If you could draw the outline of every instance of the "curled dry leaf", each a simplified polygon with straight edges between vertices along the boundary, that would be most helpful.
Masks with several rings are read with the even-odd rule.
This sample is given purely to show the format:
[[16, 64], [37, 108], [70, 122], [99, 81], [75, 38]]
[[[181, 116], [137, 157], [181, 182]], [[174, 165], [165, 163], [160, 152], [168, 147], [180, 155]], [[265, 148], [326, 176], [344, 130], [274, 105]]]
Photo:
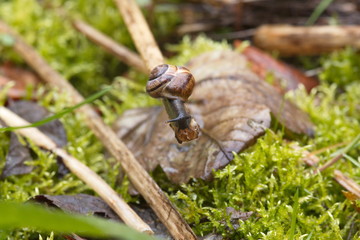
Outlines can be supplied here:
[[297, 133], [313, 134], [312, 125], [307, 116], [293, 104], [283, 99], [273, 87], [260, 79], [247, 68], [247, 61], [242, 55], [229, 51], [217, 51], [201, 55], [189, 62], [187, 66], [193, 74], [196, 80], [195, 88], [187, 106], [191, 114], [200, 126], [202, 131], [199, 139], [181, 145], [176, 142], [171, 131], [165, 126], [167, 118], [166, 114], [160, 107], [132, 109], [125, 112], [114, 124], [114, 129], [148, 171], [152, 170], [159, 164], [171, 180], [176, 183], [187, 182], [191, 177], [206, 179], [211, 177], [212, 171], [226, 166], [233, 158], [233, 152], [239, 152], [255, 142], [258, 137], [264, 134], [265, 129], [269, 127], [271, 119], [270, 112], [274, 114], [278, 120], [290, 130]]
[[[5, 178], [12, 175], [17, 175], [29, 173], [33, 170], [33, 166], [26, 165], [24, 161], [32, 160], [29, 148], [20, 143], [17, 136], [13, 133], [11, 133], [9, 151], [6, 157], [6, 163], [2, 173], [1, 178]], [[21, 117], [30, 122], [34, 122], [39, 121], [49, 115], [49, 112], [43, 107], [34, 102], [22, 100], [23, 101], [11, 101], [8, 108]], [[67, 144], [67, 138], [65, 130], [62, 124], [59, 120], [55, 120], [38, 127], [43, 132], [55, 142], [57, 146], [62, 147]], [[62, 176], [68, 173], [67, 169], [60, 159], [58, 159], [58, 173]]]
[[59, 208], [67, 212], [78, 214], [89, 215], [96, 215], [105, 218], [114, 219], [112, 220], [120, 221], [119, 217], [113, 211], [102, 199], [90, 195], [84, 194], [78, 194], [76, 195], [38, 195], [32, 198], [31, 200], [42, 204], [46, 204], [47, 206]]

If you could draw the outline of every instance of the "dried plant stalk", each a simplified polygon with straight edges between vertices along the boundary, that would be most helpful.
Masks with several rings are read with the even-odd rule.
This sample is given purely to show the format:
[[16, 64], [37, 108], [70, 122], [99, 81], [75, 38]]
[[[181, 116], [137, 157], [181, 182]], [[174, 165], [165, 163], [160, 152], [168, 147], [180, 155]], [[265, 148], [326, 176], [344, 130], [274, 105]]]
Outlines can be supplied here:
[[124, 20], [137, 48], [146, 64], [147, 68], [149, 72], [157, 66], [164, 63], [164, 59], [154, 38], [150, 31], [149, 27], [135, 1], [131, 0], [115, 0], [116, 3], [122, 15]]
[[[97, 193], [118, 215], [127, 225], [141, 232], [145, 232], [149, 234], [154, 234], [151, 229], [130, 207], [104, 180], [89, 168], [78, 160], [69, 154], [63, 149], [58, 147], [55, 142], [36, 128], [26, 128], [15, 130], [16, 133], [28, 138], [38, 146], [52, 152], [61, 157], [64, 163], [69, 169], [69, 170], [83, 181]], [[29, 125], [30, 123], [26, 121], [5, 107], [0, 107], [0, 117], [7, 125], [12, 127]]]
[[[123, 142], [117, 136], [113, 131], [89, 105], [85, 105], [77, 110], [84, 114], [86, 122], [95, 134], [114, 157], [119, 162], [134, 186], [147, 202], [167, 228], [172, 236], [176, 239], [183, 239], [185, 240], [196, 239], [195, 235], [176, 209], [160, 188], [139, 163]], [[48, 83], [62, 91], [67, 92], [75, 104], [85, 100], [74, 87], [48, 64], [36, 51], [22, 40], [21, 37], [14, 33], [8, 25], [0, 20], [0, 32], [11, 35], [15, 40], [13, 48], [19, 55], [23, 57], [28, 64]]]
[[141, 57], [124, 46], [116, 42], [109, 37], [100, 32], [88, 24], [79, 20], [77, 20], [72, 22], [75, 29], [82, 33], [88, 38], [95, 43], [100, 46], [108, 52], [116, 57], [121, 61], [130, 66], [131, 66], [144, 73], [149, 73]]
[[334, 173], [334, 177], [337, 182], [346, 189], [350, 192], [357, 196], [359, 199], [360, 197], [360, 186], [352, 179], [344, 175], [341, 171], [337, 170], [335, 170]]

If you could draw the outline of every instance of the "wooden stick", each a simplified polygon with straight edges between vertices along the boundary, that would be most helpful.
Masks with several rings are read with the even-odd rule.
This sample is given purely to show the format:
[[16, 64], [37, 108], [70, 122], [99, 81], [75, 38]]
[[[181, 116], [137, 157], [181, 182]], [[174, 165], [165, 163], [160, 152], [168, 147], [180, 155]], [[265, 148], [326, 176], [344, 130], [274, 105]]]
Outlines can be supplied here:
[[[69, 154], [63, 149], [58, 147], [54, 141], [44, 134], [37, 128], [26, 128], [15, 130], [16, 133], [28, 138], [40, 147], [50, 151], [61, 157], [64, 163], [69, 169], [73, 173], [97, 193], [118, 215], [127, 225], [141, 232], [145, 232], [149, 234], [154, 234], [151, 229], [130, 207], [104, 180], [89, 168], [78, 160]], [[29, 125], [30, 123], [20, 117], [5, 107], [0, 107], [0, 117], [7, 125], [12, 127]]]
[[320, 154], [328, 150], [330, 150], [336, 148], [341, 147], [350, 143], [350, 141], [345, 141], [347, 142], [343, 142], [339, 143], [329, 146], [324, 147], [320, 149], [316, 150], [312, 152], [311, 153], [311, 154], [316, 155]]
[[359, 199], [360, 197], [360, 186], [352, 179], [344, 175], [341, 171], [337, 170], [335, 170], [334, 173], [334, 177], [337, 182], [346, 189], [350, 192], [357, 196]]
[[342, 159], [343, 155], [343, 153], [340, 154], [334, 157], [323, 165], [324, 166], [320, 166], [317, 170], [316, 168], [315, 173], [321, 172], [328, 168], [337, 162], [341, 159]]
[[122, 15], [124, 20], [137, 48], [146, 64], [147, 68], [149, 72], [156, 66], [164, 63], [164, 59], [160, 50], [142, 14], [135, 1], [131, 0], [115, 0], [116, 3]]
[[95, 43], [100, 46], [106, 51], [116, 57], [121, 61], [138, 70], [144, 73], [149, 73], [141, 57], [124, 46], [116, 42], [109, 37], [105, 35], [88, 24], [79, 20], [77, 20], [72, 22], [75, 29], [82, 33], [89, 39]]
[[[114, 157], [118, 161], [120, 162], [123, 169], [124, 169], [133, 185], [144, 198], [175, 239], [183, 239], [185, 240], [196, 239], [195, 235], [170, 201], [160, 188], [139, 163], [127, 147], [117, 136], [109, 126], [105, 124], [96, 111], [87, 104], [77, 110], [84, 114], [86, 122], [95, 134]], [[28, 64], [47, 82], [60, 90], [69, 94], [75, 104], [83, 101], [84, 99], [71, 84], [52, 68], [49, 65], [35, 50], [27, 44], [16, 34], [4, 22], [0, 21], [0, 32], [11, 35], [15, 40], [13, 48], [19, 55], [23, 57]]]
[[257, 46], [266, 50], [272, 51], [274, 50], [285, 56], [298, 55], [318, 55], [324, 53], [332, 52], [332, 51], [344, 48], [346, 46], [351, 46], [358, 49], [360, 48], [360, 26], [323, 26], [301, 27], [286, 25], [265, 25], [257, 29], [254, 37], [254, 41]]

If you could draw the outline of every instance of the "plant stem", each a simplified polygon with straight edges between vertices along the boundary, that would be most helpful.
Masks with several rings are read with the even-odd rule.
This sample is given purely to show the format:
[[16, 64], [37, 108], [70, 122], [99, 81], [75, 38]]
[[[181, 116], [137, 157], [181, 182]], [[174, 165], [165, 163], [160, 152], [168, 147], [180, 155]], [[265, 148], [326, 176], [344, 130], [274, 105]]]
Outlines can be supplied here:
[[147, 68], [149, 72], [155, 67], [159, 65], [164, 63], [164, 59], [160, 50], [148, 26], [148, 25], [135, 1], [131, 0], [115, 0], [129, 31], [137, 48], [146, 64]]

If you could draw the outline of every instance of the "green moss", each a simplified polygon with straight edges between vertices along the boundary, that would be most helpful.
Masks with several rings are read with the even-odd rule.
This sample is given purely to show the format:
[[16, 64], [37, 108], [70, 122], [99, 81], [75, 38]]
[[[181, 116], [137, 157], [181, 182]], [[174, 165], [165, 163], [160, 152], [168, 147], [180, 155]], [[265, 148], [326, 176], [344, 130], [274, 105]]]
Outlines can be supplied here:
[[338, 86], [343, 87], [352, 82], [356, 82], [360, 80], [360, 54], [358, 54], [356, 50], [349, 47], [344, 50], [342, 50], [332, 53], [328, 56], [322, 58], [322, 66], [324, 70], [320, 75], [320, 80], [330, 83], [336, 83]]
[[[313, 239], [340, 239], [348, 231], [342, 232], [340, 226], [348, 223], [349, 217], [354, 215], [354, 211], [341, 194], [340, 189], [333, 180], [330, 173], [322, 175], [315, 175], [301, 163], [299, 152], [295, 151], [280, 137], [271, 131], [267, 131], [266, 135], [262, 138], [250, 149], [236, 156], [233, 162], [222, 170], [215, 173], [214, 182], [193, 181], [189, 184], [181, 186], [181, 190], [174, 194], [172, 198], [188, 221], [193, 224], [195, 231], [199, 234], [206, 234], [212, 232], [220, 233], [227, 239], [289, 239], [295, 192], [299, 190], [299, 209], [296, 217], [295, 240], [312, 233]], [[244, 212], [253, 211], [258, 214], [245, 221], [239, 221], [240, 227], [235, 230], [233, 225], [226, 222], [226, 207], [231, 207]]]

